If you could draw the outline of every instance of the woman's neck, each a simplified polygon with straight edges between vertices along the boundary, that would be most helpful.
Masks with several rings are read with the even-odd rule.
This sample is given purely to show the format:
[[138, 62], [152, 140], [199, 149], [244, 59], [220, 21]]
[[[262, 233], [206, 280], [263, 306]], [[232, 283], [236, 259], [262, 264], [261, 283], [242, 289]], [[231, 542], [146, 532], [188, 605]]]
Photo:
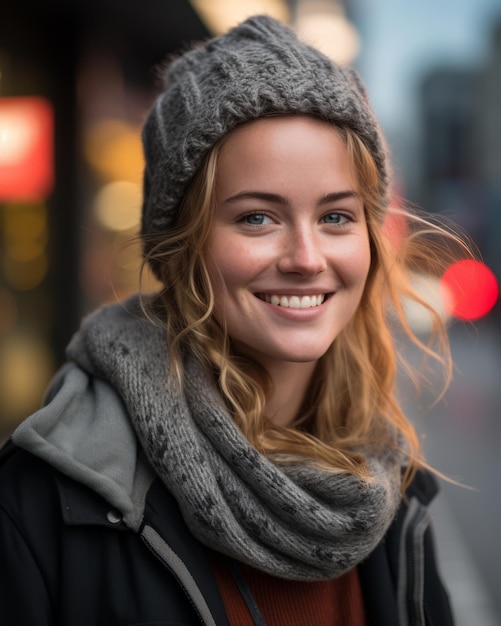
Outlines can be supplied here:
[[281, 363], [271, 365], [267, 364], [267, 369], [272, 381], [272, 391], [267, 403], [267, 413], [270, 420], [275, 424], [281, 426], [290, 426], [297, 416], [302, 406], [316, 366], [316, 362], [299, 363], [291, 362], [279, 362]]

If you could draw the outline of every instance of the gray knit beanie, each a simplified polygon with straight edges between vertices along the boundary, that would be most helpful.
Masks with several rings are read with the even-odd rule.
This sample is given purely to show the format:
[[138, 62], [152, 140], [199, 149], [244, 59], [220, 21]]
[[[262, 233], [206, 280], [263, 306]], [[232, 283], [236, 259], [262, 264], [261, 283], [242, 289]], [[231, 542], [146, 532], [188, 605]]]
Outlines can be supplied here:
[[[317, 50], [300, 41], [292, 29], [271, 17], [262, 15], [250, 18], [226, 33], [186, 52], [170, 63], [165, 74], [165, 89], [157, 98], [144, 124], [143, 139], [145, 162], [142, 237], [168, 231], [175, 221], [181, 200], [204, 158], [219, 139], [239, 124], [270, 114], [288, 113], [309, 115], [352, 129], [369, 149], [379, 170], [381, 183], [380, 193], [382, 200], [387, 201], [389, 178], [385, 142], [368, 100], [366, 91], [358, 75], [351, 69], [338, 66]], [[145, 238], [145, 253], [150, 248]]]

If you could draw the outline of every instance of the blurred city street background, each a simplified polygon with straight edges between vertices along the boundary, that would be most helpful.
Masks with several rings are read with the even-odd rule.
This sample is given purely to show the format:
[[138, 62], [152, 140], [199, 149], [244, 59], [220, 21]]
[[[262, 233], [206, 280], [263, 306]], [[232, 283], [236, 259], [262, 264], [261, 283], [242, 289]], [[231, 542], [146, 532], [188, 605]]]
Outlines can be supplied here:
[[[124, 297], [137, 290], [141, 248], [135, 240], [140, 217], [142, 162], [140, 130], [144, 116], [158, 90], [157, 65], [183, 45], [216, 34], [250, 14], [268, 12], [294, 25], [300, 34], [340, 61], [350, 63], [361, 73], [392, 152], [398, 195], [431, 213], [450, 218], [471, 236], [493, 278], [501, 280], [501, 9], [500, 0], [287, 0], [144, 0], [140, 3], [111, 0], [5, 0], [0, 8], [0, 442], [6, 438], [19, 421], [37, 408], [48, 381], [64, 359], [64, 348], [83, 315], [103, 303]], [[450, 316], [450, 334], [456, 366], [455, 378], [443, 401], [430, 409], [428, 396], [417, 402], [405, 378], [401, 381], [401, 397], [420, 434], [429, 463], [463, 487], [441, 480], [442, 493], [433, 510], [438, 549], [459, 626], [492, 626], [501, 624], [501, 453], [501, 304], [492, 304], [470, 315], [471, 320]], [[154, 279], [146, 273], [143, 287], [154, 289]], [[473, 298], [477, 305], [486, 294], [476, 291]]]
[[499, 453], [501, 430], [499, 411], [501, 404], [501, 389], [499, 374], [501, 370], [501, 335], [499, 321], [485, 320], [475, 325], [459, 324], [452, 327], [450, 333], [456, 368], [454, 380], [443, 401], [435, 407], [426, 402], [413, 403], [413, 393], [409, 389], [406, 404], [421, 437], [428, 462], [447, 477], [458, 482], [461, 486], [440, 480], [441, 492], [432, 508], [433, 521], [443, 577], [450, 591], [458, 626], [496, 626], [501, 624], [501, 543], [498, 538], [501, 525], [501, 457]]

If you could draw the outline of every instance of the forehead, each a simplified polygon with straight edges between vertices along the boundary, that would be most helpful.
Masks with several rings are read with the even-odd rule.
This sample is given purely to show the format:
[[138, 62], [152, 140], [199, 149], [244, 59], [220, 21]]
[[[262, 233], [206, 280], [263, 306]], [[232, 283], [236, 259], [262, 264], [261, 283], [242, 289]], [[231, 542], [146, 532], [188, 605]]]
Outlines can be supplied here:
[[222, 141], [223, 150], [229, 144], [250, 142], [254, 139], [261, 141], [279, 137], [284, 141], [288, 138], [300, 138], [306, 141], [315, 136], [323, 135], [327, 141], [328, 136], [336, 141], [341, 139], [340, 129], [333, 124], [311, 116], [296, 114], [288, 114], [284, 115], [270, 115], [251, 120], [237, 126], [225, 135]]
[[218, 160], [216, 180], [219, 191], [236, 193], [241, 187], [252, 186], [273, 187], [276, 192], [282, 187], [292, 189], [302, 184], [319, 187], [326, 193], [336, 191], [340, 188], [356, 190], [358, 186], [346, 145], [337, 128], [328, 123], [309, 116], [291, 116], [267, 117], [245, 123], [228, 133], [221, 145]]

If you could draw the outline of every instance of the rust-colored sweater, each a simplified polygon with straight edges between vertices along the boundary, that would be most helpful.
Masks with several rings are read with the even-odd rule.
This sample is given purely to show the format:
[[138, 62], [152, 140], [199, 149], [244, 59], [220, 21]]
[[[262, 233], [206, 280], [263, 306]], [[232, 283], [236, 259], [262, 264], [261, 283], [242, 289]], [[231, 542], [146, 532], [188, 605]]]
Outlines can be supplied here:
[[[240, 569], [257, 604], [267, 626], [366, 626], [365, 614], [358, 572], [356, 567], [338, 579], [319, 582], [302, 582], [286, 580], [274, 577], [244, 565], [240, 565]], [[214, 554], [210, 554], [211, 562], [231, 626], [254, 626], [254, 622], [231, 574], [223, 561]]]

